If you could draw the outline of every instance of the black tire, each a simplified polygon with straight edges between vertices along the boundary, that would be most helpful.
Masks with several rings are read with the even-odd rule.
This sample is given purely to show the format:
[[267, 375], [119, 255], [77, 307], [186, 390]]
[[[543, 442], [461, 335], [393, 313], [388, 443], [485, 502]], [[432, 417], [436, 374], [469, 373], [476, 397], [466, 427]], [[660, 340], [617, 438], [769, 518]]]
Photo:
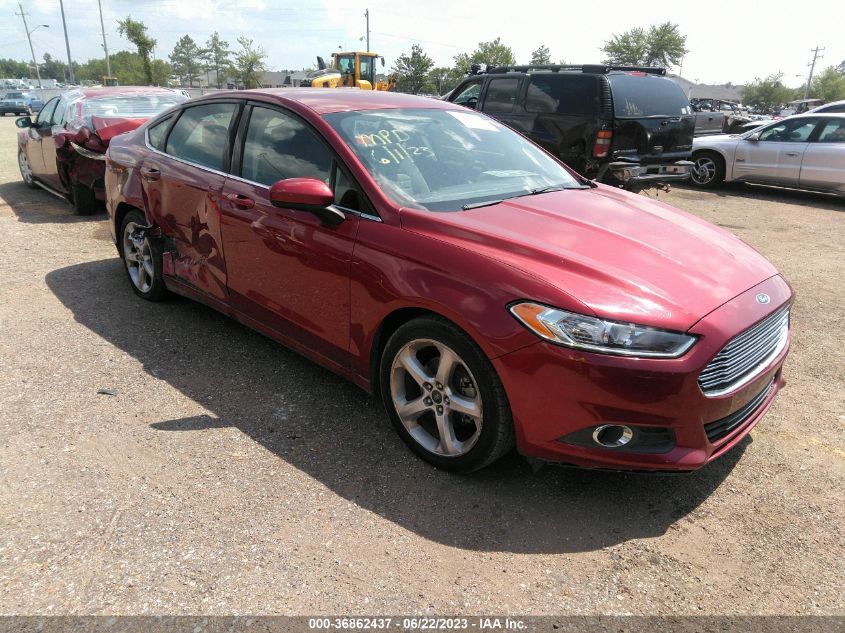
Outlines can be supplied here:
[[705, 189], [714, 188], [720, 185], [724, 181], [725, 175], [725, 162], [721, 155], [715, 152], [709, 151], [702, 151], [694, 153], [692, 158], [694, 165], [689, 181], [693, 186]]
[[[402, 439], [418, 456], [441, 469], [456, 472], [472, 472], [489, 465], [513, 449], [515, 442], [511, 412], [504, 388], [494, 368], [482, 350], [462, 331], [449, 321], [435, 316], [417, 318], [399, 327], [388, 340], [382, 354], [379, 371], [379, 383], [384, 405], [394, 427]], [[450, 456], [439, 454], [421, 444], [404, 425], [397, 410], [391, 386], [394, 362], [402, 351], [413, 341], [429, 341], [444, 346], [457, 355], [459, 362], [449, 380], [455, 380], [461, 371], [463, 380], [469, 380], [476, 398], [480, 398], [481, 421], [474, 424], [477, 431], [474, 442], [465, 453]], [[457, 438], [457, 424], [466, 424], [467, 419], [454, 412], [447, 412], [448, 418]], [[459, 393], [451, 389], [454, 385], [441, 386], [443, 394], [451, 394], [453, 401]], [[422, 422], [429, 413], [424, 413], [417, 419]], [[433, 409], [429, 420], [435, 420]], [[421, 397], [427, 394], [420, 388]], [[445, 403], [450, 404], [449, 398], [444, 398]], [[455, 415], [461, 416], [457, 421]]]
[[72, 201], [74, 212], [78, 215], [89, 215], [95, 213], [97, 209], [97, 201], [93, 191], [90, 187], [77, 183], [72, 183]]
[[[162, 253], [160, 241], [154, 238], [145, 238], [144, 244], [149, 250], [151, 264], [154, 272], [150, 279], [149, 288], [139, 287], [130, 270], [130, 264], [127, 260], [124, 245], [128, 227], [132, 224], [139, 226], [147, 226], [148, 222], [142, 212], [136, 209], [128, 212], [123, 218], [118, 235], [118, 249], [130, 286], [135, 294], [145, 300], [156, 302], [166, 299], [169, 293], [164, 283]], [[132, 266], [137, 267], [137, 262], [133, 262]]]

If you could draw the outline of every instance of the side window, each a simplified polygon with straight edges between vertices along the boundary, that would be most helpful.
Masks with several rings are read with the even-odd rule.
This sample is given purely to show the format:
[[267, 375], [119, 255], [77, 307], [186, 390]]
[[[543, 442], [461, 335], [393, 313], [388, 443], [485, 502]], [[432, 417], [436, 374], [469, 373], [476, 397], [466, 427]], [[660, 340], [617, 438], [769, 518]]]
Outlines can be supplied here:
[[35, 121], [35, 127], [45, 127], [49, 126], [59, 100], [59, 97], [55, 97], [46, 103], [38, 114]]
[[521, 81], [521, 78], [495, 78], [489, 82], [485, 99], [483, 110], [487, 112], [512, 112], [516, 102]]
[[210, 103], [185, 109], [173, 128], [167, 140], [166, 151], [170, 155], [218, 170], [224, 171], [227, 163], [228, 150], [229, 128], [238, 105], [231, 103]]
[[243, 153], [241, 176], [247, 180], [269, 186], [280, 180], [297, 177], [315, 178], [329, 183], [333, 157], [329, 150], [312, 129], [295, 117], [277, 110], [261, 107], [254, 107], [250, 118]]
[[54, 112], [51, 118], [51, 125], [63, 125], [66, 121], [67, 102], [65, 100], [60, 98], [58, 102]]
[[465, 86], [461, 90], [451, 101], [457, 104], [464, 105], [468, 107], [475, 108], [479, 99], [481, 88], [481, 82], [480, 80]]
[[818, 119], [794, 119], [782, 123], [766, 130], [761, 133], [759, 140], [773, 142], [806, 142], [818, 123]]
[[150, 127], [147, 131], [149, 143], [153, 148], [163, 151], [165, 138], [168, 127], [172, 119], [172, 115]]
[[537, 74], [531, 76], [526, 99], [526, 110], [530, 112], [543, 113], [555, 113], [587, 116], [595, 114], [598, 110], [598, 103], [597, 84], [594, 77], [575, 75], [551, 75]]
[[829, 120], [823, 128], [817, 142], [822, 143], [845, 143], [845, 118]]
[[346, 172], [335, 163], [334, 202], [338, 206], [349, 209], [364, 212], [369, 211], [369, 206], [355, 183], [347, 176]]

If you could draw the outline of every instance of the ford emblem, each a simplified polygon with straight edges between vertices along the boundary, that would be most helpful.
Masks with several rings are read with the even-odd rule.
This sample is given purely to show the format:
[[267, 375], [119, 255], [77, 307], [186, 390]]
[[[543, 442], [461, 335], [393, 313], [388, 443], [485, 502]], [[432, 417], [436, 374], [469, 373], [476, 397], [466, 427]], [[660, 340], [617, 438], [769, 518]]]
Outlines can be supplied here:
[[770, 296], [764, 293], [760, 293], [756, 295], [756, 299], [758, 303], [763, 304], [768, 304], [770, 301]]

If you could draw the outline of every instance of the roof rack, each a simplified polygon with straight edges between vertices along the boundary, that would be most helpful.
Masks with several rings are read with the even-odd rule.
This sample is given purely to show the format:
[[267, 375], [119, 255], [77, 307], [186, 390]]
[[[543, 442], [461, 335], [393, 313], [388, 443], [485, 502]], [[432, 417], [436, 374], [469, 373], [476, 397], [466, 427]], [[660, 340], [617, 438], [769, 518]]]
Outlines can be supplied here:
[[554, 72], [567, 71], [580, 71], [584, 73], [605, 74], [612, 71], [636, 72], [666, 76], [666, 68], [656, 67], [598, 64], [566, 65], [559, 64], [543, 65], [519, 65], [486, 67], [486, 71], [481, 69], [482, 65], [475, 64], [471, 68], [471, 74], [502, 74], [510, 72], [550, 71]]

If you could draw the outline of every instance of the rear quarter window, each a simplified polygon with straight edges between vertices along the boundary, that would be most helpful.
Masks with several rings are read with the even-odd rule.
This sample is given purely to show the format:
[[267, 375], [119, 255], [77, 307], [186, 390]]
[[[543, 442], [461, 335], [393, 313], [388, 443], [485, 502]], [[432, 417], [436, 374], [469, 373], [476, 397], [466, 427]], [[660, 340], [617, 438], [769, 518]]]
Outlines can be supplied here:
[[526, 110], [535, 113], [555, 113], [577, 115], [595, 115], [598, 111], [598, 97], [597, 82], [595, 76], [569, 75], [543, 75], [539, 74], [531, 76], [526, 99]]
[[622, 118], [633, 118], [655, 116], [664, 116], [675, 117], [690, 114], [690, 104], [681, 87], [670, 79], [651, 75], [629, 74], [609, 74], [608, 79], [611, 86], [615, 115]]

